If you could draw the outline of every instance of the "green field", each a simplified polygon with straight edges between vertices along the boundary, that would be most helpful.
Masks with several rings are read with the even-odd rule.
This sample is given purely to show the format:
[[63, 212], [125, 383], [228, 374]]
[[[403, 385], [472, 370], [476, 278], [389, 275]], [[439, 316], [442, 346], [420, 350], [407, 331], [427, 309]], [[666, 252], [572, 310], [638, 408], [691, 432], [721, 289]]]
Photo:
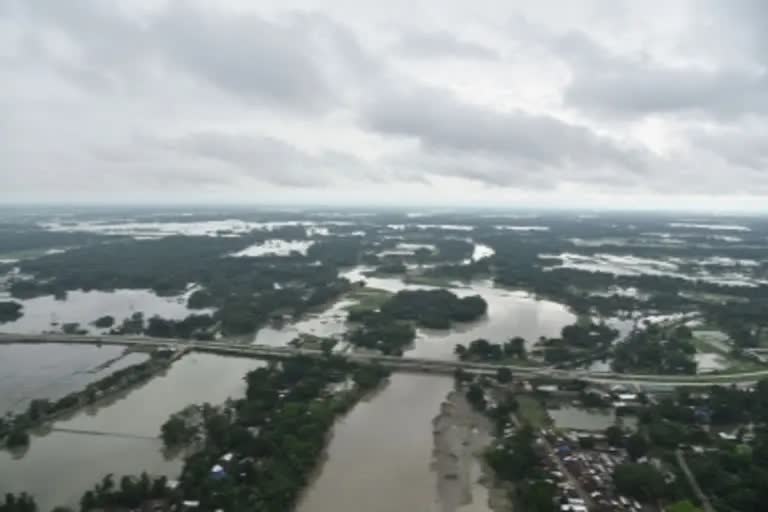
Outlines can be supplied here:
[[518, 409], [518, 415], [521, 420], [528, 423], [533, 427], [537, 429], [546, 427], [551, 423], [546, 411], [540, 401], [533, 397], [528, 395], [520, 395], [516, 397], [519, 408]]
[[392, 295], [392, 293], [381, 289], [365, 287], [354, 291], [347, 295], [348, 298], [357, 302], [349, 306], [345, 309], [358, 311], [367, 310], [376, 310], [382, 306]]

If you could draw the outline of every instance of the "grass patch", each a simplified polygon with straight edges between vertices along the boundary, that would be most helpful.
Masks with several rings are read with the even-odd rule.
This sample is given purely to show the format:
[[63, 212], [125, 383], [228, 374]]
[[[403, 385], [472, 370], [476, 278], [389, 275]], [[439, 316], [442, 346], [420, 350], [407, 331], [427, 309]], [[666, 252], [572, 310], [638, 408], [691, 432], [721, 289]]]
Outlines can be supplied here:
[[379, 309], [393, 294], [390, 292], [385, 290], [374, 288], [364, 287], [349, 293], [348, 298], [356, 301], [356, 303], [344, 308], [349, 311], [370, 311]]
[[728, 357], [731, 352], [728, 350], [724, 350], [724, 348], [717, 343], [706, 339], [702, 337], [694, 336], [692, 342], [696, 348], [697, 352], [706, 353], [716, 353]]
[[453, 288], [457, 287], [455, 280], [447, 277], [442, 277], [419, 275], [407, 275], [402, 278], [405, 283], [439, 287], [446, 288]]
[[544, 407], [540, 401], [533, 397], [528, 395], [520, 395], [516, 397], [518, 405], [518, 414], [521, 420], [527, 422], [534, 428], [538, 429], [546, 427], [550, 424], [550, 419]]

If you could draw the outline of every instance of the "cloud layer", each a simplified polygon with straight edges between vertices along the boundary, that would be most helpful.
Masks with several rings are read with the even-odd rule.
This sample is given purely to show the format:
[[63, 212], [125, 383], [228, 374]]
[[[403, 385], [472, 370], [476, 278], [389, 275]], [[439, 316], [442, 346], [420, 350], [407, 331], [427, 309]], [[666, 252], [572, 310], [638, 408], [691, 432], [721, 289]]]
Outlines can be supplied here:
[[314, 195], [333, 201], [377, 202], [384, 195], [413, 202], [508, 204], [510, 200], [548, 205], [573, 202], [574, 195], [622, 203], [641, 196], [672, 207], [675, 195], [691, 196], [691, 204], [740, 206], [744, 198], [758, 199], [768, 192], [768, 34], [764, 29], [767, 5], [757, 0], [637, 4], [628, 0], [584, 0], [576, 9], [555, 1], [466, 3], [455, 0], [425, 2], [417, 8], [401, 0], [380, 4], [295, 0], [276, 2], [151, 0], [104, 2], [96, 0], [0, 0], [0, 201], [63, 200], [108, 201], [302, 201]]

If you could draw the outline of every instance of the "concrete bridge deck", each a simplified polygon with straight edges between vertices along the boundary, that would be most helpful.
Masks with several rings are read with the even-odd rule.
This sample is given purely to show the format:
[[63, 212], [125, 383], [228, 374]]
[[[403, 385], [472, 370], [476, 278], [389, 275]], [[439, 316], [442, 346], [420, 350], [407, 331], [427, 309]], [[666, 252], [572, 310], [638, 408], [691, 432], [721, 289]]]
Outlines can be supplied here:
[[[648, 387], [706, 386], [736, 383], [750, 384], [768, 376], [768, 369], [753, 372], [706, 375], [667, 375], [623, 374], [611, 372], [599, 372], [584, 370], [569, 370], [546, 367], [511, 365], [507, 364], [390, 356], [375, 354], [350, 352], [338, 354], [351, 361], [363, 363], [378, 363], [396, 371], [412, 371], [426, 373], [453, 374], [458, 368], [474, 373], [494, 374], [499, 368], [507, 368], [516, 376], [534, 377], [565, 381], [576, 380], [607, 384], [612, 383]], [[285, 358], [301, 355], [313, 357], [323, 357], [323, 352], [319, 350], [291, 347], [277, 347], [261, 345], [247, 345], [224, 339], [213, 341], [202, 341], [134, 336], [45, 334], [35, 335], [0, 333], [0, 343], [47, 343], [102, 344], [158, 348], [169, 348], [218, 353], [242, 357], [267, 358]]]

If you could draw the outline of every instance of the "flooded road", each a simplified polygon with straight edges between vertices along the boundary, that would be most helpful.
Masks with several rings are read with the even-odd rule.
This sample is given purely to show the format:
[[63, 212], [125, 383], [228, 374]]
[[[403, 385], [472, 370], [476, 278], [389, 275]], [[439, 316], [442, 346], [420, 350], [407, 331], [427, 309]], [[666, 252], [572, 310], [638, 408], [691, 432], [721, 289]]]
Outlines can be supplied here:
[[[161, 426], [171, 414], [193, 403], [222, 403], [229, 397], [239, 397], [244, 393], [245, 385], [243, 378], [247, 372], [264, 364], [256, 359], [234, 358], [205, 354], [190, 354], [178, 361], [163, 375], [158, 376], [142, 386], [90, 409], [83, 410], [70, 418], [54, 423], [52, 432], [40, 432], [33, 435], [29, 449], [25, 453], [15, 454], [0, 450], [0, 493], [25, 491], [35, 496], [40, 510], [47, 511], [57, 505], [76, 505], [83, 493], [109, 473], [114, 473], [116, 481], [122, 476], [146, 471], [151, 475], [177, 476], [183, 462], [178, 458], [164, 457], [161, 440], [157, 439]], [[55, 429], [99, 431], [106, 435], [97, 435], [55, 431]]]
[[402, 374], [393, 374], [387, 387], [357, 405], [335, 425], [326, 460], [316, 480], [312, 482], [297, 507], [297, 512], [394, 512], [413, 511], [426, 512], [439, 511], [436, 474], [431, 467], [433, 451], [433, 432], [432, 421], [440, 411], [440, 405], [452, 388], [453, 382], [451, 378]]

